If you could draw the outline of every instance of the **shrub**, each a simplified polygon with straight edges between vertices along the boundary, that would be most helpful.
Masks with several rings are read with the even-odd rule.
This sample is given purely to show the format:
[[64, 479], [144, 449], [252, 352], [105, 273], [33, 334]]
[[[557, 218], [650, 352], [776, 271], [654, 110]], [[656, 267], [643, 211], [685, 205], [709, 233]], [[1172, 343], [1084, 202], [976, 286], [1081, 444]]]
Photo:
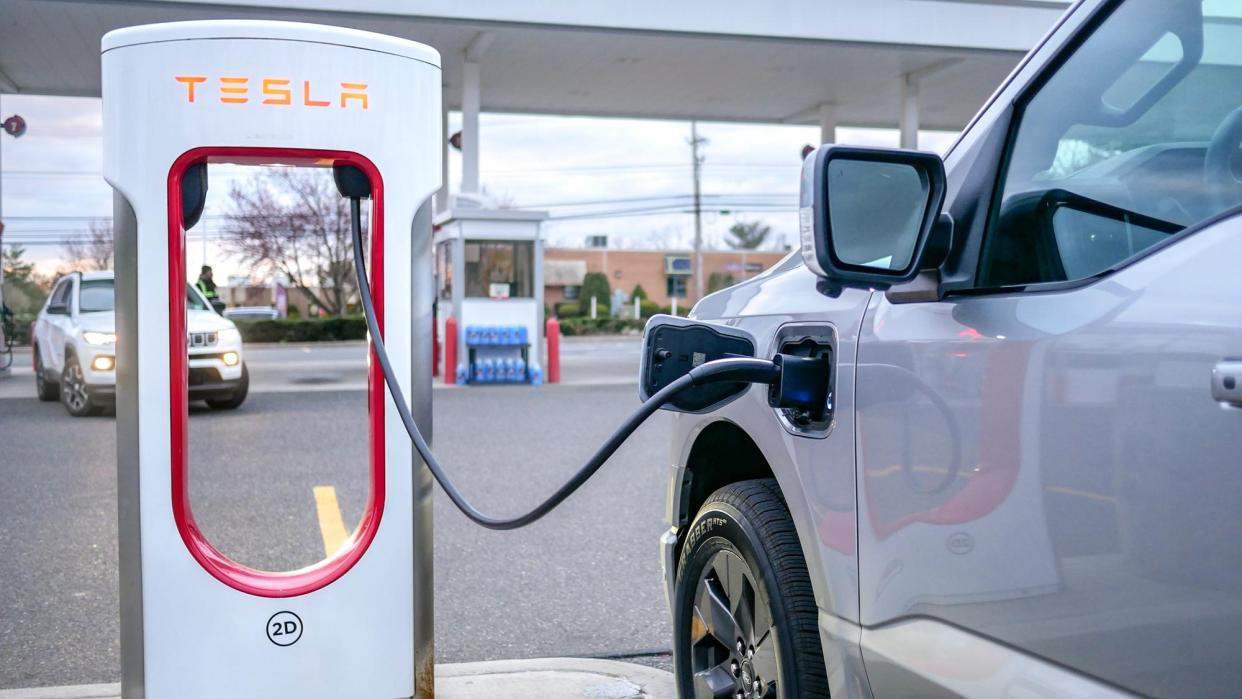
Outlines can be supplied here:
[[237, 321], [236, 324], [245, 342], [309, 342], [358, 340], [366, 338], [366, 322], [363, 316], [343, 316], [320, 319], [289, 319], [246, 321]]
[[609, 314], [611, 299], [611, 287], [606, 275], [599, 272], [589, 272], [584, 277], [580, 291], [579, 302], [584, 315], [589, 314], [591, 296], [595, 297], [597, 301], [597, 313], [601, 316]]
[[577, 302], [564, 302], [556, 305], [556, 318], [561, 319], [576, 318], [582, 316], [582, 310], [580, 306]]
[[648, 318], [653, 315], [657, 314], [661, 312], [661, 308], [657, 302], [649, 300], [643, 297], [640, 303], [640, 315], [644, 318]]
[[[12, 333], [11, 341], [14, 346], [28, 346], [31, 344], [32, 328], [36, 316], [28, 314], [15, 314], [12, 319], [12, 325], [5, 327], [6, 338], [8, 337], [8, 333]], [[0, 347], [1, 353], [4, 347]]]
[[645, 301], [649, 298], [647, 294], [641, 285], [642, 284], [637, 284], [631, 293], [631, 299], [637, 298]]
[[709, 275], [707, 293], [713, 293], [719, 290], [733, 286], [737, 283], [732, 274], [728, 273], [713, 272]]

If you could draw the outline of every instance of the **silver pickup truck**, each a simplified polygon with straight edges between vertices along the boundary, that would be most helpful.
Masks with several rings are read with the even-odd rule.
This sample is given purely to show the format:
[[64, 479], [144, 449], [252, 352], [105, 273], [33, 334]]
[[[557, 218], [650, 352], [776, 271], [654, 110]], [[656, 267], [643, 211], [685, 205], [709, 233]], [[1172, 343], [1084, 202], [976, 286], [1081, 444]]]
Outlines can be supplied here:
[[763, 387], [744, 388], [709, 411], [678, 415], [670, 477], [669, 528], [661, 541], [674, 627], [677, 678], [682, 696], [699, 698], [1239, 696], [1242, 679], [1242, 215], [1242, 2], [1230, 0], [1085, 0], [1076, 4], [1002, 85], [945, 156], [826, 145], [807, 158], [802, 179], [802, 249], [759, 277], [705, 298], [694, 309], [692, 319], [750, 343], [759, 358], [788, 354], [826, 359], [827, 398], [812, 409], [772, 408]]

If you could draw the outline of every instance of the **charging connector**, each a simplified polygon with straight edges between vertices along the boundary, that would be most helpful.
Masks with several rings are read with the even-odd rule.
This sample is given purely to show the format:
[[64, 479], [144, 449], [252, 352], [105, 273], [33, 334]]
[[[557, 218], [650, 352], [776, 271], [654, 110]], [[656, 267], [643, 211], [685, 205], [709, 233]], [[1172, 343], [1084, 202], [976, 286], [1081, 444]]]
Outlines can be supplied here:
[[822, 419], [828, 400], [832, 363], [830, 357], [805, 357], [788, 354], [777, 354], [773, 359], [776, 379], [769, 383], [768, 402], [772, 408], [806, 411], [813, 421]]

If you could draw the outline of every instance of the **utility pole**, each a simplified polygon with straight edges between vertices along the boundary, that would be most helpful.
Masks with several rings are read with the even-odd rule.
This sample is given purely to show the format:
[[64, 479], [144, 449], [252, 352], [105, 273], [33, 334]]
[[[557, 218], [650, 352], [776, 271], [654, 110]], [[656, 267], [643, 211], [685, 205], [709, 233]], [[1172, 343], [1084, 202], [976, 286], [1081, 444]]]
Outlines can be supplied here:
[[696, 121], [691, 121], [691, 137], [689, 141], [692, 151], [694, 234], [694, 254], [695, 262], [694, 271], [696, 295], [695, 301], [703, 298], [705, 287], [702, 245], [702, 217], [700, 181], [703, 158], [700, 154], [700, 146], [707, 144], [707, 139], [698, 136]]

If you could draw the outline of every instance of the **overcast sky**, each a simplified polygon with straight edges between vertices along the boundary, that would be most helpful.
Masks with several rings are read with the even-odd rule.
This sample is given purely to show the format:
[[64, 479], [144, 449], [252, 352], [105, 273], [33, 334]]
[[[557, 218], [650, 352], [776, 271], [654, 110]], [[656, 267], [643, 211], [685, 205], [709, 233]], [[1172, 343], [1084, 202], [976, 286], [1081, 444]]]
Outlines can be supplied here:
[[[554, 246], [581, 246], [588, 235], [606, 234], [612, 246], [647, 248], [689, 247], [693, 237], [693, 217], [687, 213], [650, 213], [653, 208], [685, 209], [692, 189], [689, 122], [485, 114], [481, 116], [481, 179], [486, 192], [512, 206], [547, 209], [554, 217], [544, 228], [545, 238]], [[5, 244], [27, 240], [27, 256], [49, 273], [60, 263], [63, 251], [57, 239], [85, 230], [91, 219], [111, 216], [111, 190], [102, 179], [102, 136], [100, 102], [96, 99], [4, 95], [0, 100], [0, 119], [17, 112], [28, 121], [28, 132], [18, 140], [1, 135], [2, 213], [6, 225]], [[738, 220], [761, 220], [773, 227], [772, 244], [795, 243], [798, 177], [801, 147], [818, 139], [818, 127], [716, 123], [699, 123], [699, 134], [709, 140], [703, 147], [702, 195], [705, 203], [704, 230], [708, 245], [722, 247], [727, 228]], [[241, 271], [212, 244], [193, 240], [188, 247], [191, 268], [200, 264], [204, 255], [227, 276]], [[895, 130], [842, 129], [837, 133], [840, 143], [896, 146]], [[953, 133], [923, 132], [920, 146], [941, 152], [952, 143]], [[450, 184], [455, 191], [460, 178], [460, 158], [454, 150], [450, 157]], [[211, 193], [207, 209], [219, 211], [225, 188], [217, 187]], [[459, 114], [450, 114], [450, 131], [459, 129]]]

